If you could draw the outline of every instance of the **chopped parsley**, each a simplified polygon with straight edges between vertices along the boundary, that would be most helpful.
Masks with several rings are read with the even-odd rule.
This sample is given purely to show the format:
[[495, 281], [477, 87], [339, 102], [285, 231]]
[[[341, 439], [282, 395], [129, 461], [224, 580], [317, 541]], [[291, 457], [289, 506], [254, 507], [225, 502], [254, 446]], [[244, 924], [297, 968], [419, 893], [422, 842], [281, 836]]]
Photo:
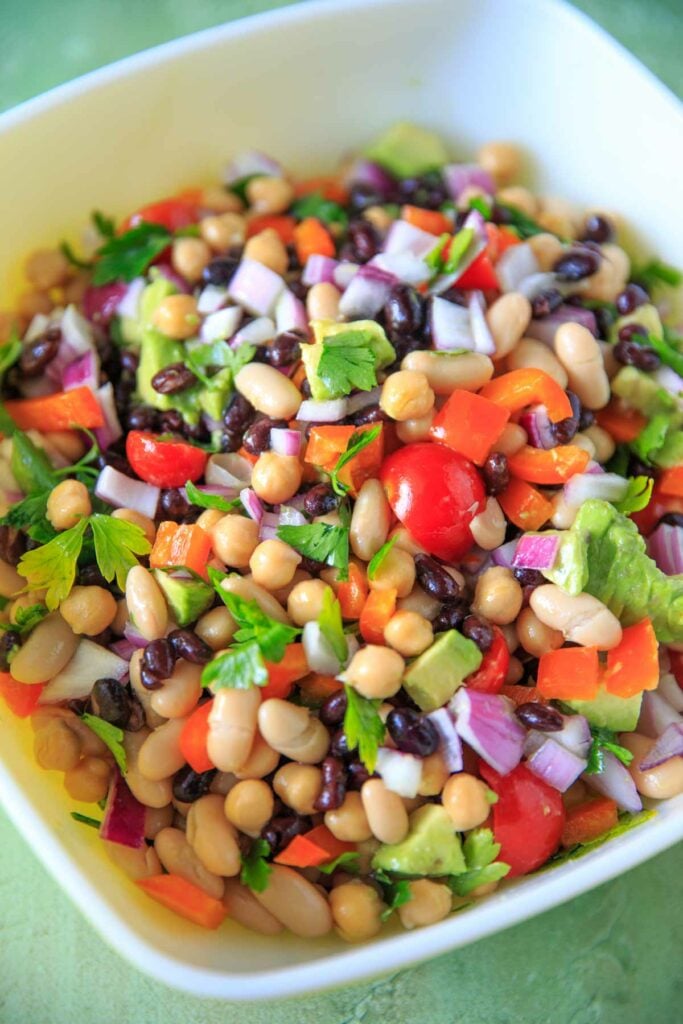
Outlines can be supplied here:
[[272, 867], [266, 859], [271, 852], [268, 842], [260, 838], [253, 841], [247, 854], [241, 856], [242, 866], [240, 874], [240, 882], [255, 892], [263, 892], [268, 886]]
[[241, 505], [241, 499], [237, 497], [233, 499], [227, 499], [220, 495], [210, 493], [199, 490], [191, 481], [187, 481], [185, 487], [187, 499], [191, 504], [201, 508], [218, 510], [225, 512], [231, 511], [236, 507]]
[[518, 208], [509, 204], [497, 201], [496, 205], [507, 215], [506, 220], [503, 226], [514, 231], [522, 239], [527, 239], [541, 233], [545, 233], [549, 230], [543, 227]]
[[369, 562], [367, 571], [368, 579], [374, 580], [379, 569], [389, 553], [394, 546], [398, 539], [398, 535], [396, 534], [382, 545]]
[[19, 338], [15, 332], [14, 331], [8, 341], [0, 346], [0, 384], [6, 373], [18, 360], [22, 353], [23, 347]]
[[480, 886], [498, 881], [509, 873], [510, 865], [495, 860], [501, 850], [501, 844], [495, 842], [492, 831], [487, 828], [476, 828], [468, 834], [463, 844], [463, 850], [467, 870], [457, 875], [450, 876], [447, 881], [453, 892], [459, 896], [466, 896]]
[[171, 242], [173, 237], [169, 231], [161, 225], [144, 221], [120, 235], [109, 237], [105, 243], [98, 251], [93, 273], [93, 284], [100, 285], [120, 281], [130, 282], [135, 278], [144, 274], [150, 264]]
[[344, 664], [348, 656], [348, 644], [343, 628], [340, 601], [334, 597], [331, 589], [326, 589], [323, 596], [322, 606], [318, 621], [321, 633], [329, 645], [340, 664]]
[[277, 537], [297, 550], [303, 556], [338, 569], [340, 580], [348, 580], [349, 546], [349, 526], [339, 526], [323, 523], [313, 523], [298, 526], [286, 525], [278, 527]]
[[[680, 340], [665, 329], [665, 335], [661, 338], [651, 334], [644, 338], [644, 343], [655, 351], [663, 363], [671, 368], [678, 374], [683, 376], [683, 353], [676, 347], [675, 342], [680, 344]], [[638, 335], [632, 340], [638, 340]]]
[[407, 879], [395, 879], [380, 869], [373, 872], [373, 877], [382, 887], [384, 901], [386, 905], [380, 916], [382, 921], [386, 921], [396, 909], [404, 905], [412, 899], [409, 882]]
[[101, 820], [95, 819], [79, 812], [71, 812], [70, 815], [73, 820], [77, 822], [91, 827], [96, 829], [100, 828], [102, 823]]
[[361, 330], [350, 329], [322, 339], [322, 352], [316, 371], [319, 378], [334, 398], [346, 396], [356, 389], [368, 391], [377, 385], [376, 366], [376, 358], [371, 343], [371, 335]]
[[348, 215], [339, 203], [325, 198], [319, 190], [304, 196], [295, 201], [291, 208], [291, 213], [299, 219], [313, 217], [328, 225], [336, 224], [343, 229], [348, 225]]
[[103, 239], [108, 240], [114, 238], [116, 231], [116, 225], [114, 219], [97, 210], [92, 212], [91, 219], [92, 223], [98, 233]]
[[347, 851], [342, 853], [332, 861], [324, 864], [318, 865], [318, 870], [325, 874], [329, 875], [339, 868], [342, 868], [348, 872], [354, 874], [359, 872], [359, 854], [355, 851]]
[[47, 609], [44, 604], [37, 603], [27, 607], [18, 607], [15, 614], [15, 623], [9, 622], [0, 623], [0, 630], [7, 631], [17, 632], [23, 635], [27, 634], [45, 618], [48, 613]]
[[96, 561], [99, 569], [106, 581], [111, 583], [115, 580], [120, 590], [124, 590], [128, 571], [138, 563], [137, 555], [144, 555], [150, 552], [151, 546], [140, 527], [121, 519], [115, 519], [110, 516], [96, 513], [88, 517], [94, 543]]
[[229, 370], [232, 376], [236, 375], [243, 366], [252, 361], [257, 351], [255, 346], [247, 343], [242, 344], [236, 349], [232, 350], [225, 340], [218, 340], [213, 342], [204, 344], [185, 350], [185, 362], [199, 380], [209, 389], [225, 389], [229, 383], [225, 374], [210, 374], [209, 370]]
[[588, 756], [588, 762], [585, 770], [586, 774], [601, 774], [604, 770], [604, 752], [612, 753], [623, 765], [628, 766], [633, 759], [633, 755], [629, 750], [618, 743], [614, 732], [608, 728], [591, 726], [592, 741]]
[[683, 281], [683, 274], [677, 268], [658, 259], [653, 259], [642, 267], [633, 271], [632, 278], [640, 282], [649, 290], [659, 286], [678, 287]]
[[123, 775], [127, 773], [127, 758], [123, 744], [124, 734], [123, 730], [97, 716], [87, 713], [82, 713], [81, 719], [105, 744], [113, 755], [117, 765]]
[[616, 509], [623, 514], [626, 515], [642, 510], [648, 505], [651, 497], [654, 485], [654, 478], [643, 476], [629, 478], [628, 483], [628, 488], [624, 496], [621, 500], [614, 502]]
[[378, 713], [381, 700], [369, 700], [363, 697], [350, 685], [344, 684], [347, 698], [347, 707], [344, 718], [343, 727], [349, 749], [358, 751], [360, 759], [369, 771], [373, 772], [376, 764], [378, 748], [384, 740], [386, 728]]
[[338, 496], [343, 497], [347, 494], [350, 488], [339, 479], [339, 472], [365, 448], [371, 444], [379, 435], [381, 431], [381, 423], [367, 430], [358, 430], [352, 434], [345, 450], [339, 458], [330, 475], [330, 482], [333, 489]]

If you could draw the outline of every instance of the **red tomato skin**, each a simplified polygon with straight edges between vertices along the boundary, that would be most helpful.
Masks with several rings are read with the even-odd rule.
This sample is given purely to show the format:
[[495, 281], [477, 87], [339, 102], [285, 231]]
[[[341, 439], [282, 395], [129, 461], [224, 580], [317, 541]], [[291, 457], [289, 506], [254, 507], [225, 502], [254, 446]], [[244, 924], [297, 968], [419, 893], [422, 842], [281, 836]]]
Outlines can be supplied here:
[[480, 692], [498, 694], [503, 685], [510, 661], [510, 654], [503, 634], [498, 626], [492, 626], [494, 638], [490, 648], [485, 654], [479, 669], [465, 679], [465, 685], [469, 688]]
[[530, 772], [526, 765], [520, 764], [506, 776], [501, 776], [485, 762], [479, 761], [479, 771], [484, 780], [498, 796], [498, 802], [492, 808], [494, 839], [502, 845], [497, 859], [510, 865], [511, 869], [507, 877], [512, 878], [529, 873], [545, 863], [559, 847], [566, 816], [561, 794]]
[[181, 487], [189, 480], [194, 482], [202, 476], [208, 457], [208, 452], [182, 441], [162, 440], [154, 434], [138, 431], [131, 431], [126, 438], [126, 454], [131, 466], [138, 477], [147, 483], [164, 488]]
[[198, 221], [200, 216], [200, 207], [198, 203], [185, 198], [172, 197], [167, 199], [146, 205], [129, 216], [123, 226], [124, 230], [134, 227], [142, 222], [158, 224], [173, 232], [186, 228]]
[[471, 520], [484, 509], [486, 499], [482, 481], [474, 465], [462, 455], [443, 446], [427, 442], [408, 444], [394, 452], [385, 459], [380, 471], [380, 479], [394, 513], [418, 543], [430, 553], [450, 562], [459, 560], [470, 550], [474, 543], [470, 527]]

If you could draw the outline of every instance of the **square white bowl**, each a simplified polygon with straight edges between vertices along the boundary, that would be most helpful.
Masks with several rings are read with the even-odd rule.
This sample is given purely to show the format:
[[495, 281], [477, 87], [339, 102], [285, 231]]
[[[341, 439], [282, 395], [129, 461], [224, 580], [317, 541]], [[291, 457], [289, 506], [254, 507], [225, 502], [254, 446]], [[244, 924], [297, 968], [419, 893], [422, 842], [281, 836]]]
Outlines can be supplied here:
[[[331, 166], [345, 150], [359, 146], [396, 119], [412, 119], [441, 131], [464, 159], [486, 138], [514, 138], [534, 157], [536, 186], [586, 205], [621, 211], [637, 225], [639, 241], [673, 262], [683, 263], [683, 208], [671, 204], [683, 155], [683, 119], [679, 103], [654, 77], [593, 24], [568, 6], [549, 0], [334, 0], [310, 3], [205, 31], [125, 60], [59, 88], [0, 117], [0, 194], [5, 195], [0, 280], [3, 301], [20, 287], [17, 260], [32, 247], [75, 236], [92, 208], [118, 214], [191, 183], [215, 181], [224, 159], [251, 145], [273, 153], [294, 170], [310, 173]], [[255, 1000], [304, 993], [364, 978], [442, 953], [514, 924], [612, 878], [678, 841], [683, 835], [683, 796], [661, 805], [656, 820], [577, 861], [535, 878], [521, 879], [475, 907], [412, 934], [396, 931], [361, 947], [350, 947], [333, 936], [314, 943], [290, 937], [265, 938], [228, 922], [217, 932], [206, 932], [173, 916], [142, 895], [103, 855], [95, 834], [71, 821], [59, 775], [39, 771], [32, 758], [29, 729], [1, 707], [0, 799], [39, 857], [105, 939], [137, 967], [168, 984], [200, 996]]]

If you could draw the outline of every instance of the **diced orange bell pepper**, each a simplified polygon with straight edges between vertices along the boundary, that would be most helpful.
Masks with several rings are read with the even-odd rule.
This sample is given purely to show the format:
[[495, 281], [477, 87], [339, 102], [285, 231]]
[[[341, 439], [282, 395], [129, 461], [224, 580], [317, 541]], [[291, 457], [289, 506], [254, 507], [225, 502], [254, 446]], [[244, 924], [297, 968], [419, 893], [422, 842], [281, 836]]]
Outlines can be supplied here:
[[663, 471], [658, 479], [659, 491], [663, 494], [669, 496], [669, 495], [683, 498], [683, 465], [680, 465]]
[[274, 862], [300, 868], [315, 866], [334, 860], [344, 853], [356, 851], [355, 843], [338, 840], [325, 825], [320, 825], [306, 833], [295, 837], [286, 848], [274, 858]]
[[207, 753], [207, 742], [209, 730], [208, 718], [213, 704], [213, 698], [200, 705], [191, 713], [182, 729], [179, 742], [180, 751], [186, 761], [195, 772], [201, 773], [216, 768]]
[[[377, 428], [378, 424], [367, 424], [357, 428], [350, 426], [324, 426], [312, 427], [304, 458], [305, 462], [316, 466], [328, 472], [333, 470], [341, 456], [346, 450], [351, 439], [355, 434], [364, 433]], [[377, 436], [354, 456], [341, 470], [338, 475], [339, 481], [349, 487], [352, 495], [355, 496], [365, 480], [377, 476], [384, 456], [384, 424], [380, 424]]]
[[540, 692], [537, 687], [533, 687], [514, 684], [503, 684], [500, 690], [500, 695], [507, 697], [518, 707], [524, 704], [532, 702], [535, 703], [548, 704], [547, 699]]
[[508, 467], [513, 476], [532, 483], [544, 485], [562, 484], [576, 474], [584, 471], [590, 460], [589, 452], [576, 445], [565, 445], [546, 450], [526, 445], [522, 449], [508, 456]]
[[445, 233], [451, 234], [453, 230], [453, 224], [443, 213], [407, 204], [401, 208], [401, 218], [410, 224], [428, 233], [439, 236]]
[[366, 601], [360, 616], [359, 627], [361, 635], [366, 642], [370, 644], [385, 645], [384, 630], [395, 611], [397, 595], [396, 588], [381, 590], [371, 590]]
[[557, 422], [572, 416], [572, 408], [566, 393], [555, 380], [542, 370], [534, 368], [524, 368], [510, 371], [490, 381], [481, 389], [480, 394], [511, 412], [519, 411], [530, 405], [543, 404], [546, 408], [551, 422]]
[[93, 392], [88, 387], [78, 387], [68, 391], [64, 391], [41, 397], [5, 401], [5, 409], [20, 429], [25, 430], [36, 429], [44, 432], [61, 431], [77, 427], [95, 429], [104, 426], [104, 418], [102, 410]]
[[12, 713], [18, 717], [23, 718], [29, 717], [35, 710], [46, 683], [34, 684], [28, 684], [17, 682], [9, 673], [1, 672], [0, 677], [0, 694]]
[[294, 217], [287, 215], [264, 214], [252, 217], [248, 220], [246, 234], [247, 239], [252, 237], [267, 229], [271, 229], [275, 231], [284, 245], [288, 245], [293, 243], [295, 237], [294, 233], [296, 225], [296, 221]]
[[504, 492], [498, 495], [498, 501], [509, 520], [515, 525], [524, 530], [537, 530], [549, 520], [553, 512], [553, 506], [542, 494], [529, 484], [524, 481], [513, 477]]
[[560, 844], [565, 848], [569, 848], [579, 844], [586, 844], [598, 838], [618, 824], [618, 811], [617, 804], [608, 797], [601, 796], [592, 799], [567, 810]]
[[334, 257], [336, 253], [335, 243], [330, 233], [319, 220], [313, 217], [307, 217], [294, 228], [295, 247], [299, 261], [303, 266], [311, 255], [319, 255]]
[[354, 426], [336, 425], [311, 427], [305, 454], [304, 461], [328, 471], [332, 469], [340, 456], [346, 449], [355, 430]]
[[137, 880], [138, 886], [152, 898], [170, 910], [192, 922], [207, 929], [214, 930], [218, 928], [229, 912], [221, 901], [208, 895], [196, 885], [178, 875], [165, 874]]
[[330, 696], [343, 688], [342, 682], [333, 676], [324, 675], [319, 673], [312, 673], [299, 681], [299, 689], [306, 699], [312, 703], [322, 703]]
[[198, 524], [178, 524], [174, 522], [165, 521], [160, 524], [150, 556], [150, 567], [155, 568], [164, 568], [172, 566], [182, 567], [191, 570], [204, 579], [208, 579], [208, 563], [211, 552], [211, 537]]
[[307, 675], [310, 671], [307, 661], [303, 644], [299, 643], [288, 644], [283, 658], [279, 663], [265, 662], [269, 677], [269, 681], [262, 689], [262, 699], [276, 698], [285, 699], [289, 696], [295, 682]]
[[598, 425], [608, 432], [615, 442], [627, 444], [635, 440], [647, 423], [647, 418], [637, 410], [623, 405], [619, 399], [612, 399], [608, 405], [595, 413]]
[[549, 699], [568, 700], [591, 700], [597, 697], [600, 667], [597, 647], [574, 647], [552, 650], [542, 655], [539, 661], [537, 680], [538, 691]]
[[350, 560], [348, 570], [349, 580], [338, 583], [336, 589], [336, 595], [339, 600], [342, 618], [346, 620], [355, 620], [359, 619], [368, 594], [368, 587], [365, 575], [358, 565]]
[[348, 198], [348, 191], [337, 177], [330, 176], [318, 176], [294, 183], [294, 190], [296, 197], [300, 197], [315, 193], [320, 193], [324, 199], [346, 205]]
[[487, 458], [493, 444], [497, 441], [509, 419], [510, 413], [499, 405], [477, 394], [457, 388], [434, 418], [429, 434], [433, 439], [450, 447], [478, 465], [482, 465]]
[[602, 680], [608, 692], [618, 697], [629, 698], [643, 691], [656, 689], [659, 683], [658, 642], [650, 619], [646, 618], [637, 623], [623, 629], [621, 643], [607, 652], [607, 666], [602, 675]]

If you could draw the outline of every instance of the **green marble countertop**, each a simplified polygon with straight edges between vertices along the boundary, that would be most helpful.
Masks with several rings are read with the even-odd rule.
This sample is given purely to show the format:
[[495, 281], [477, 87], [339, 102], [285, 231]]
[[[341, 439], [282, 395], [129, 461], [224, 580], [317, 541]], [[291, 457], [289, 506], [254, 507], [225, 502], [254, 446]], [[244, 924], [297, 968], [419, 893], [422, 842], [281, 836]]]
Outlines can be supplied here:
[[[4, 815], [0, 811], [0, 1024], [214, 1024], [237, 1021], [241, 1024], [406, 1024], [644, 1024], [673, 1024], [683, 1018], [683, 978], [679, 968], [683, 942], [683, 848], [674, 849], [597, 890], [515, 928], [412, 969], [390, 975], [381, 980], [311, 998], [248, 1006], [193, 998], [172, 991], [134, 971], [102, 942], [40, 865]], [[283, 4], [267, 0], [59, 0], [4, 0], [1, 18], [0, 111], [58, 83], [130, 53], [198, 29]], [[680, 46], [683, 39], [683, 3], [678, 0], [579, 0], [577, 5], [615, 35], [679, 95], [683, 94]]]

